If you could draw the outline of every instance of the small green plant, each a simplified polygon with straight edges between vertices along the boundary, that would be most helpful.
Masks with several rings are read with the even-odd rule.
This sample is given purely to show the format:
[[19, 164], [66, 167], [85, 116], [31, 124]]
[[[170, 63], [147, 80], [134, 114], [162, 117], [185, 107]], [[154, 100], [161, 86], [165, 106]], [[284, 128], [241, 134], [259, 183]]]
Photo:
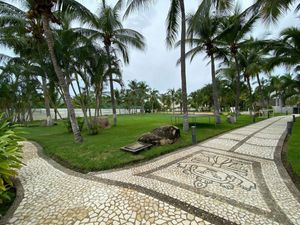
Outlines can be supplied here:
[[22, 139], [16, 135], [7, 119], [5, 119], [3, 114], [0, 114], [0, 204], [6, 201], [10, 198], [8, 191], [13, 185], [11, 178], [17, 175], [17, 170], [22, 166], [21, 159], [21, 146], [17, 143]]
[[[82, 131], [84, 123], [84, 122], [83, 118], [79, 117], [77, 117], [77, 121], [79, 128], [80, 131]], [[72, 133], [72, 128], [71, 123], [69, 119], [65, 120], [65, 125], [69, 133]]]

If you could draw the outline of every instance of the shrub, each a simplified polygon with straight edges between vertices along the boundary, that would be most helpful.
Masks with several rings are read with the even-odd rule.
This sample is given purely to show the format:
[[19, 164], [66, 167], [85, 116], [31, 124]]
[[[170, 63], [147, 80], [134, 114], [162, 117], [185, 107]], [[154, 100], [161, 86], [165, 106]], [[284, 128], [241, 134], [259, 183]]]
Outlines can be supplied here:
[[[77, 117], [77, 121], [79, 128], [80, 131], [82, 131], [84, 123], [84, 119], [80, 117]], [[69, 119], [65, 120], [65, 125], [69, 133], [72, 133], [72, 128], [71, 123]]]
[[21, 146], [17, 143], [22, 139], [16, 135], [12, 129], [9, 122], [4, 118], [3, 114], [0, 114], [0, 204], [6, 200], [10, 198], [8, 191], [13, 185], [11, 178], [17, 175], [17, 171], [21, 166]]

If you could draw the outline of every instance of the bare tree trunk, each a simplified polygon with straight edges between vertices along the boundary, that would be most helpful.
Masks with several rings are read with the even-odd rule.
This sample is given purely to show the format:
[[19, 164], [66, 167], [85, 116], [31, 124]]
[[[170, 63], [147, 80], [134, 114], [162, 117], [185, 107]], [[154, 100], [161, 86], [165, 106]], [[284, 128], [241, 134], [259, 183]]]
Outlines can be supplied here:
[[181, 55], [180, 59], [181, 65], [181, 76], [182, 92], [182, 96], [183, 116], [183, 130], [187, 132], [189, 130], [188, 115], [187, 95], [186, 75], [186, 59], [185, 55], [186, 51], [185, 43], [186, 35], [186, 20], [185, 9], [184, 0], [179, 0], [181, 12]]
[[110, 51], [109, 46], [106, 46], [106, 51], [109, 59], [109, 63], [108, 64], [109, 68], [108, 68], [110, 72], [109, 73], [110, 92], [111, 94], [112, 111], [113, 113], [113, 121], [115, 127], [117, 125], [117, 121], [116, 106], [115, 98], [114, 93], [113, 79], [112, 75], [111, 66], [111, 62]]
[[69, 115], [69, 117], [74, 137], [75, 142], [81, 142], [84, 140], [83, 139], [80, 132], [76, 118], [75, 111], [72, 102], [68, 87], [62, 71], [59, 65], [55, 54], [54, 47], [54, 40], [52, 35], [52, 31], [50, 30], [49, 23], [49, 18], [48, 18], [44, 15], [42, 15], [43, 28], [45, 33], [45, 37], [48, 47], [53, 67], [59, 81], [59, 85], [60, 85], [63, 91], [64, 98], [66, 103]]
[[[77, 87], [79, 92], [79, 97], [77, 94], [75, 90], [74, 86], [72, 82], [70, 82], [72, 89], [76, 97], [80, 99], [80, 105], [84, 116], [84, 120], [89, 134], [91, 133], [91, 128], [87, 114], [87, 109], [82, 98], [83, 96], [79, 83], [80, 82], [76, 82], [77, 83]], [[78, 78], [76, 75], [76, 81], [78, 80]]]
[[248, 89], [249, 89], [250, 105], [251, 105], [250, 110], [250, 116], [252, 116], [254, 108], [253, 103], [253, 99], [252, 90], [249, 77], [246, 77]]
[[48, 94], [47, 83], [46, 79], [43, 75], [42, 77], [42, 81], [43, 91], [45, 106], [46, 111], [46, 115], [47, 119], [46, 120], [46, 124], [47, 126], [51, 126], [53, 125], [53, 121], [51, 116], [50, 107], [49, 92]]
[[236, 68], [236, 86], [237, 84], [236, 88], [235, 105], [236, 116], [238, 116], [240, 112], [239, 106], [240, 100], [240, 96], [241, 92], [240, 87], [240, 70], [238, 60], [236, 55], [234, 56]]
[[258, 86], [260, 94], [260, 103], [262, 108], [264, 108], [264, 103], [263, 94], [262, 85], [260, 79], [259, 74], [256, 74], [257, 82], [258, 82]]
[[212, 53], [211, 55], [211, 72], [212, 78], [213, 94], [214, 108], [214, 112], [215, 116], [216, 124], [220, 124], [221, 123], [220, 112], [219, 98], [219, 94], [218, 91], [216, 78], [215, 67], [214, 55]]

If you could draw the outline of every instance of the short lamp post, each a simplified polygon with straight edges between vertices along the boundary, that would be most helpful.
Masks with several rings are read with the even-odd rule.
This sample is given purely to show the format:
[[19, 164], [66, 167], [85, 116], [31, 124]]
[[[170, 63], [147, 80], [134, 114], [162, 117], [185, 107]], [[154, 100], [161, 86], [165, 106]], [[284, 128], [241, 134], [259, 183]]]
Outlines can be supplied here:
[[192, 126], [191, 129], [192, 127], [192, 143], [194, 146], [197, 142], [196, 135], [196, 126]]
[[292, 134], [292, 130], [293, 122], [289, 121], [288, 123], [287, 121], [287, 132], [290, 136]]

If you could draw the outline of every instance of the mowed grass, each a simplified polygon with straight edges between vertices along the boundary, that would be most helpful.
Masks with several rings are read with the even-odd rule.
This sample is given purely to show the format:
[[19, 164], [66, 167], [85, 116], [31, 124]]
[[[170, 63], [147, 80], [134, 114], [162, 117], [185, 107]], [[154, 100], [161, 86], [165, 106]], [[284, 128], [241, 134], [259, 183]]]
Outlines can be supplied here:
[[[58, 122], [58, 125], [52, 127], [36, 126], [15, 128], [20, 132], [22, 132], [21, 136], [39, 143], [44, 149], [45, 154], [53, 158], [68, 167], [82, 172], [97, 171], [121, 167], [139, 161], [148, 160], [183, 147], [191, 145], [191, 130], [187, 133], [183, 132], [181, 123], [176, 125], [181, 129], [181, 138], [175, 144], [156, 147], [134, 154], [120, 150], [121, 147], [135, 142], [142, 134], [150, 131], [160, 126], [171, 124], [171, 116], [164, 114], [157, 114], [155, 115], [148, 114], [144, 115], [128, 115], [118, 116], [118, 125], [109, 129], [104, 129], [100, 130], [99, 134], [92, 136], [87, 135], [85, 131], [83, 131], [84, 142], [82, 144], [74, 143], [72, 134], [67, 132], [67, 129], [62, 121]], [[197, 118], [197, 123], [189, 123], [197, 126], [197, 140], [201, 141], [232, 129], [250, 124], [253, 120], [249, 116], [241, 115], [236, 124], [230, 124], [226, 121], [226, 117], [222, 115], [222, 124], [215, 126], [212, 118], [210, 124], [208, 118]]]
[[300, 120], [298, 117], [296, 123], [294, 123], [294, 126], [292, 131], [292, 135], [289, 137], [288, 142], [288, 148], [287, 157], [288, 161], [292, 167], [293, 171], [299, 176], [300, 176], [300, 138]]

